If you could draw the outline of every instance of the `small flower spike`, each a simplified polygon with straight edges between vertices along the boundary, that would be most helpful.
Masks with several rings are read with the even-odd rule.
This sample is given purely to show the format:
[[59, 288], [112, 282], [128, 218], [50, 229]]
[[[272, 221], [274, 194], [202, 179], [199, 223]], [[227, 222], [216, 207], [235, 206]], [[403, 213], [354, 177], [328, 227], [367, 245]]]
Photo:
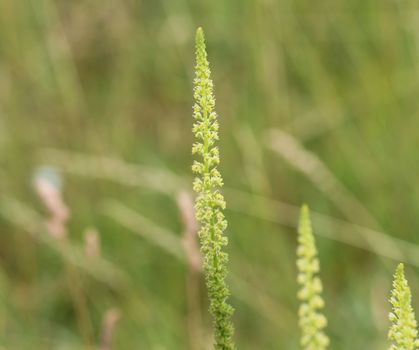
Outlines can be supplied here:
[[411, 292], [404, 274], [404, 265], [400, 263], [397, 268], [394, 277], [393, 284], [393, 288], [391, 292], [390, 302], [392, 306], [392, 311], [389, 315], [391, 326], [388, 334], [388, 338], [392, 343], [389, 348], [389, 350], [413, 350], [419, 347], [417, 324], [411, 302]]
[[321, 296], [322, 288], [322, 283], [318, 275], [320, 268], [316, 247], [309, 216], [309, 208], [304, 204], [301, 209], [298, 232], [297, 267], [299, 272], [298, 277], [298, 282], [300, 286], [298, 294], [298, 298], [301, 302], [299, 310], [299, 325], [301, 329], [301, 338], [300, 342], [303, 350], [323, 350], [327, 348], [329, 344], [329, 339], [323, 330], [327, 324], [327, 319], [320, 311], [324, 306], [324, 301]]

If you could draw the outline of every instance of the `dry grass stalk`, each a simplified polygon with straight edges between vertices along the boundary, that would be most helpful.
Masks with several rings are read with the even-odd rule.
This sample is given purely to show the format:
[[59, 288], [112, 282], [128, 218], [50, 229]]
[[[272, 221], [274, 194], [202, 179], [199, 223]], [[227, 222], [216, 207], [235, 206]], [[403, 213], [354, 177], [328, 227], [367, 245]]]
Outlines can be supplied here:
[[94, 228], [87, 228], [84, 234], [85, 252], [87, 258], [92, 259], [96, 258], [100, 256], [100, 237], [98, 231]]
[[[35, 180], [34, 187], [43, 203], [48, 211], [50, 216], [46, 223], [47, 229], [51, 237], [59, 240], [61, 244], [65, 245], [68, 240], [68, 236], [67, 223], [70, 216], [69, 210], [63, 200], [59, 184], [59, 176], [51, 169], [46, 171], [42, 170]], [[77, 320], [79, 330], [86, 350], [93, 349], [92, 334], [92, 327], [86, 297], [83, 288], [83, 282], [79, 273], [73, 266], [65, 261], [65, 267], [68, 286]]]
[[177, 195], [177, 202], [184, 229], [182, 242], [187, 260], [187, 265], [188, 269], [186, 279], [187, 322], [190, 350], [196, 350], [201, 349], [203, 345], [202, 316], [200, 301], [200, 294], [199, 290], [200, 284], [200, 275], [202, 271], [202, 261], [197, 239], [198, 239], [198, 225], [195, 218], [195, 212], [192, 195], [184, 190]]
[[42, 177], [38, 177], [35, 181], [34, 187], [37, 193], [48, 211], [50, 216], [46, 224], [48, 231], [52, 237], [59, 239], [63, 239], [67, 236], [67, 232], [66, 225], [69, 219], [70, 215], [69, 211], [62, 198], [60, 189], [50, 181]]
[[102, 324], [101, 337], [100, 350], [112, 350], [112, 342], [115, 329], [116, 325], [120, 318], [120, 313], [118, 309], [113, 308], [108, 310], [105, 314], [103, 318]]

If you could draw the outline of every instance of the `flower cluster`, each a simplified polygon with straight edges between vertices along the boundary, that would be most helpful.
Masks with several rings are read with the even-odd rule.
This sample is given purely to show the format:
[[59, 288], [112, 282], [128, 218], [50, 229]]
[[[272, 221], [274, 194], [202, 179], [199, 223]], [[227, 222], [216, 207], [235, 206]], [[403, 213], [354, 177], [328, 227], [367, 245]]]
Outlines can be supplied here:
[[329, 343], [329, 339], [323, 331], [327, 323], [327, 319], [320, 311], [324, 306], [324, 301], [321, 296], [322, 288], [322, 284], [320, 279], [317, 275], [320, 269], [314, 237], [312, 231], [308, 208], [305, 204], [301, 210], [298, 232], [297, 266], [299, 271], [298, 278], [298, 282], [301, 287], [298, 293], [298, 297], [301, 302], [299, 310], [299, 324], [302, 332], [301, 341], [301, 345], [304, 350], [322, 350], [326, 349]]
[[196, 216], [201, 225], [199, 232], [204, 272], [210, 303], [210, 309], [214, 322], [214, 328], [215, 346], [217, 350], [230, 350], [234, 349], [233, 339], [233, 327], [231, 321], [233, 309], [227, 302], [230, 293], [226, 283], [228, 255], [222, 250], [227, 244], [227, 239], [224, 234], [227, 224], [223, 212], [225, 202], [220, 190], [223, 184], [221, 175], [217, 169], [219, 162], [219, 151], [215, 144], [218, 139], [218, 127], [217, 116], [214, 110], [215, 106], [215, 100], [213, 94], [213, 88], [207, 56], [203, 30], [199, 28], [196, 34], [196, 61], [194, 87], [194, 95], [195, 103], [193, 107], [193, 116], [195, 120], [193, 131], [196, 139], [191, 152], [199, 157], [199, 161], [195, 160], [193, 164], [192, 169], [196, 176], [193, 184], [194, 190], [197, 194], [196, 204]]
[[389, 339], [392, 343], [389, 350], [413, 350], [419, 347], [417, 324], [411, 304], [411, 292], [404, 274], [404, 264], [399, 264], [394, 275], [393, 288], [391, 293], [390, 302], [392, 306], [392, 311], [389, 315], [389, 319], [392, 324], [389, 331], [388, 336]]

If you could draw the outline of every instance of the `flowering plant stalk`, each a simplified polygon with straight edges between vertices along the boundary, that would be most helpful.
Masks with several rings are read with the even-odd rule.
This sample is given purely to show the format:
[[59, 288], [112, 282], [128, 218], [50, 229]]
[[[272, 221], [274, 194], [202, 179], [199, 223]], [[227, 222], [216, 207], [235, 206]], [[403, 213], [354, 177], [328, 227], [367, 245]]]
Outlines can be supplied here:
[[195, 120], [193, 132], [197, 141], [193, 144], [192, 153], [200, 157], [194, 161], [192, 169], [196, 176], [193, 185], [194, 190], [197, 194], [195, 205], [196, 209], [196, 217], [200, 224], [199, 233], [204, 273], [210, 304], [209, 308], [213, 318], [214, 329], [215, 349], [220, 350], [231, 350], [235, 348], [232, 337], [234, 331], [231, 319], [234, 310], [227, 302], [230, 293], [226, 283], [228, 255], [222, 250], [227, 244], [227, 239], [224, 233], [227, 225], [223, 212], [226, 204], [220, 190], [223, 184], [222, 178], [217, 168], [219, 161], [219, 150], [215, 144], [218, 139], [218, 126], [213, 89], [203, 30], [199, 27], [196, 33], [196, 64], [195, 68], [193, 116]]
[[411, 302], [411, 292], [404, 274], [404, 264], [399, 264], [394, 275], [393, 286], [391, 293], [390, 302], [392, 306], [392, 312], [390, 312], [389, 317], [390, 322], [392, 323], [388, 334], [388, 338], [392, 343], [390, 346], [389, 350], [413, 350], [419, 347], [417, 324]]
[[298, 293], [298, 297], [301, 302], [299, 310], [299, 323], [301, 330], [301, 345], [304, 350], [323, 350], [327, 348], [329, 344], [329, 339], [323, 330], [327, 324], [327, 319], [320, 311], [324, 306], [324, 301], [321, 296], [322, 288], [322, 284], [320, 279], [317, 275], [320, 270], [320, 265], [317, 256], [317, 251], [310, 221], [308, 208], [305, 204], [301, 209], [298, 232], [297, 266], [299, 271], [298, 278], [298, 282], [301, 287]]

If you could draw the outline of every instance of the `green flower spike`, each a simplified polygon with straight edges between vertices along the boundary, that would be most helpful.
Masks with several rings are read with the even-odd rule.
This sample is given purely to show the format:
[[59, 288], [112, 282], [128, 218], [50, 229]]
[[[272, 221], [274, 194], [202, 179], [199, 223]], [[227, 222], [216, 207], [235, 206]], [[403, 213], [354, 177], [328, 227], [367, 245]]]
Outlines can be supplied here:
[[194, 161], [192, 169], [196, 175], [193, 186], [197, 196], [195, 205], [196, 209], [196, 217], [201, 225], [199, 233], [204, 272], [210, 304], [210, 312], [213, 317], [215, 345], [216, 350], [234, 350], [233, 335], [234, 331], [231, 319], [234, 310], [227, 302], [230, 293], [226, 283], [228, 255], [222, 250], [227, 244], [227, 239], [224, 234], [227, 224], [223, 212], [226, 204], [220, 190], [223, 184], [221, 175], [217, 169], [219, 162], [219, 151], [215, 144], [218, 139], [218, 125], [216, 112], [214, 111], [215, 101], [213, 94], [213, 84], [210, 78], [210, 70], [207, 55], [203, 30], [199, 27], [196, 33], [196, 64], [195, 68], [193, 116], [195, 120], [193, 131], [196, 139], [191, 152], [199, 157], [199, 161]]
[[322, 288], [322, 284], [320, 279], [317, 275], [320, 269], [314, 237], [312, 231], [308, 207], [305, 204], [301, 209], [298, 232], [297, 266], [299, 271], [298, 278], [298, 282], [301, 287], [298, 293], [298, 298], [301, 302], [299, 310], [299, 325], [301, 329], [301, 345], [304, 350], [325, 350], [329, 344], [329, 339], [323, 331], [327, 324], [327, 319], [320, 311], [324, 306], [324, 301], [321, 296]]
[[391, 293], [390, 302], [392, 306], [392, 311], [389, 315], [389, 319], [392, 324], [389, 331], [388, 336], [389, 339], [392, 343], [389, 350], [413, 350], [419, 347], [417, 324], [412, 306], [411, 305], [411, 292], [404, 274], [404, 264], [399, 264], [394, 275], [393, 286]]

